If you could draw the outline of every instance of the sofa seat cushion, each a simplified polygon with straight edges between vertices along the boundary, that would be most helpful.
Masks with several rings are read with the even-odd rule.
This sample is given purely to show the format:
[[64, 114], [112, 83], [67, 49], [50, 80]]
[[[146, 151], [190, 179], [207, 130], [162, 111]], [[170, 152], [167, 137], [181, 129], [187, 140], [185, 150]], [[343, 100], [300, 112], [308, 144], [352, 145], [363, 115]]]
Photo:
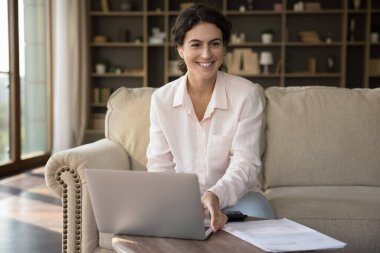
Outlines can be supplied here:
[[323, 219], [330, 220], [334, 219], [367, 220], [380, 220], [380, 187], [354, 186], [299, 186], [295, 187], [278, 187], [269, 189], [265, 191], [265, 195], [274, 209], [275, 213], [278, 218], [300, 219]]
[[113, 250], [112, 243], [112, 239], [114, 235], [115, 234], [109, 233], [105, 233], [99, 232], [99, 244], [100, 248], [104, 249]]
[[[363, 252], [372, 253], [376, 253], [380, 252], [380, 242], [379, 238], [380, 230], [380, 187], [350, 186], [300, 186], [296, 187], [280, 187], [268, 189], [265, 193], [273, 208], [278, 218], [288, 218], [339, 240], [344, 241], [348, 245], [343, 249], [338, 252], [352, 253]], [[333, 253], [337, 250], [328, 250], [324, 253]]]
[[99, 247], [98, 248], [97, 247], [93, 253], [115, 253], [115, 251], [114, 250], [110, 250]]

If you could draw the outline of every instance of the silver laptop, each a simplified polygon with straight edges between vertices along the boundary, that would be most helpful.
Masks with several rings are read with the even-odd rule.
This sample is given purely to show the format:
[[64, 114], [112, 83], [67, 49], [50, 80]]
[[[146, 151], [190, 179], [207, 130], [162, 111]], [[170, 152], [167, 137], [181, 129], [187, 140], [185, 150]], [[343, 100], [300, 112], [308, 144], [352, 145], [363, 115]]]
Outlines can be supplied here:
[[186, 239], [205, 240], [212, 233], [212, 229], [206, 227], [201, 212], [201, 208], [200, 193], [198, 179], [196, 174], [150, 172], [113, 170], [85, 169], [85, 175], [87, 180], [88, 188], [99, 232], [109, 233], [133, 235], [165, 237]]

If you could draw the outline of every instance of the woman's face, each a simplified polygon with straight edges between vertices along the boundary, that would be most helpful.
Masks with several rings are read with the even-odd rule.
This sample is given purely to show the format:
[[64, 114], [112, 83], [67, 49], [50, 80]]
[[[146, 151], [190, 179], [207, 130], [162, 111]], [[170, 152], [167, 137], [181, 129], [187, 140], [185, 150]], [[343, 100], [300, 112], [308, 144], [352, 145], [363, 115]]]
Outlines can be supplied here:
[[218, 27], [211, 23], [200, 23], [196, 25], [185, 34], [183, 45], [177, 47], [179, 54], [183, 59], [187, 67], [188, 72], [188, 76], [194, 79], [205, 81], [215, 79], [217, 72], [223, 61], [224, 52], [224, 48], [221, 30]]

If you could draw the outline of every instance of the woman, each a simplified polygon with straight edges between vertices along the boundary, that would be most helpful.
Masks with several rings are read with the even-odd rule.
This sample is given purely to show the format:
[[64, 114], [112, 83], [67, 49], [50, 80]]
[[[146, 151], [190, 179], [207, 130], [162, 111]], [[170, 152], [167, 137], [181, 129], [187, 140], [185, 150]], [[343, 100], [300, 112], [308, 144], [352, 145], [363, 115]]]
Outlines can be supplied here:
[[160, 88], [152, 95], [151, 112], [150, 142], [147, 150], [148, 162], [148, 171], [154, 171], [196, 173], [199, 179], [202, 205], [211, 214], [211, 226], [215, 232], [223, 227], [227, 223], [227, 218], [223, 211], [239, 210], [248, 215], [266, 218], [274, 218], [273, 211], [264, 197], [259, 193], [260, 187], [258, 177], [261, 167], [261, 133], [264, 126], [263, 119], [264, 101], [262, 87], [240, 77], [230, 75], [224, 72], [223, 58], [230, 40], [231, 24], [220, 12], [204, 5], [196, 5], [180, 13], [171, 31], [180, 58], [179, 69], [185, 75]]

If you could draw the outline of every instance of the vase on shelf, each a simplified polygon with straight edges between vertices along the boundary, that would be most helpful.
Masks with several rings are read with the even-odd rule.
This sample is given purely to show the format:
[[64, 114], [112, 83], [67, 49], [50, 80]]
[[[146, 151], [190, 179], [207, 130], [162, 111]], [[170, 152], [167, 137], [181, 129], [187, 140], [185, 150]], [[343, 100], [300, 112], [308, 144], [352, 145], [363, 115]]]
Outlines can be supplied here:
[[334, 55], [328, 55], [326, 58], [326, 68], [327, 72], [331, 73], [334, 72], [335, 72], [336, 66], [336, 59]]
[[133, 5], [131, 1], [127, 0], [122, 0], [120, 3], [120, 9], [123, 11], [132, 11], [133, 7]]
[[356, 38], [355, 37], [355, 20], [353, 19], [350, 20], [349, 36], [348, 40], [352, 42], [354, 42]]
[[379, 41], [379, 33], [375, 32], [372, 32], [371, 35], [371, 42], [374, 43], [378, 43]]
[[361, 5], [361, 0], [353, 0], [353, 5], [355, 10], [356, 10], [360, 9]]
[[264, 51], [260, 53], [260, 58], [259, 62], [263, 67], [263, 73], [264, 75], [268, 75], [269, 73], [269, 65], [272, 65], [273, 63], [274, 62], [272, 53], [268, 51]]
[[253, 10], [254, 8], [254, 0], [247, 0], [247, 9], [249, 10]]
[[96, 68], [96, 73], [99, 74], [105, 74], [106, 72], [106, 65], [104, 64], [99, 64], [101, 63], [97, 64], [96, 63], [95, 70]]
[[273, 34], [271, 33], [263, 33], [261, 36], [262, 43], [264, 44], [268, 44], [273, 42]]

